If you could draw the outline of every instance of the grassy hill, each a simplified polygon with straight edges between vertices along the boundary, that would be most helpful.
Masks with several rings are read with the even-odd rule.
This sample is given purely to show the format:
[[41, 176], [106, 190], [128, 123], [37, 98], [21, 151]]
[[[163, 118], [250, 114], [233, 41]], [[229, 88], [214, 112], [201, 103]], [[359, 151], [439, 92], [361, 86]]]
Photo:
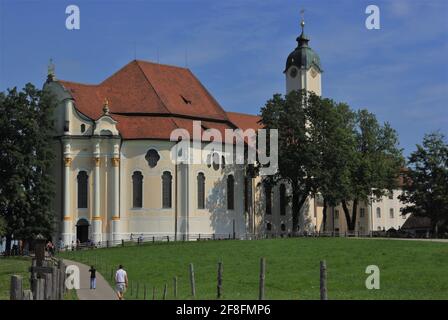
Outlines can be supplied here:
[[[165, 282], [168, 286], [167, 299], [173, 299], [173, 277], [178, 276], [178, 299], [191, 299], [189, 285], [189, 264], [194, 263], [196, 282], [196, 299], [216, 299], [217, 261], [223, 261], [223, 299], [258, 299], [259, 257], [266, 257], [266, 285], [265, 294], [267, 299], [319, 299], [319, 261], [325, 259], [327, 263], [328, 277], [328, 299], [448, 299], [448, 244], [412, 241], [330, 238], [296, 238], [285, 239], [246, 241], [234, 240], [148, 244], [138, 246], [68, 252], [63, 256], [89, 264], [94, 264], [110, 282], [112, 269], [123, 263], [133, 285], [126, 293], [126, 299], [143, 299], [143, 289], [145, 284], [148, 292], [147, 299], [152, 298], [152, 289], [156, 287], [156, 298], [160, 300]], [[368, 276], [365, 272], [367, 265], [377, 265], [381, 270], [380, 290], [366, 290], [365, 281]], [[136, 296], [137, 281], [139, 285], [139, 296]]]

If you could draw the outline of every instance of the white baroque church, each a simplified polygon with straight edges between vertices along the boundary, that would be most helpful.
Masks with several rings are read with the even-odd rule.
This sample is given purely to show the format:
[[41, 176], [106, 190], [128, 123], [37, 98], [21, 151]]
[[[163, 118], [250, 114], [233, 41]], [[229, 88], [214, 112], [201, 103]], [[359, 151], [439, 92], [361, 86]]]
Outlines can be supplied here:
[[[215, 129], [224, 134], [225, 129], [261, 129], [259, 116], [225, 111], [189, 69], [144, 61], [134, 60], [100, 83], [94, 85], [56, 79], [54, 70], [50, 70], [44, 88], [51, 91], [58, 99], [56, 114], [56, 138], [57, 157], [54, 167], [57, 190], [55, 208], [57, 224], [55, 238], [60, 238], [67, 245], [78, 239], [81, 243], [91, 239], [95, 243], [107, 241], [114, 243], [135, 235], [152, 236], [165, 236], [176, 239], [205, 236], [241, 238], [247, 235], [288, 234], [292, 232], [291, 205], [286, 202], [289, 187], [285, 182], [265, 191], [260, 178], [249, 175], [244, 165], [225, 165], [225, 160], [200, 164], [177, 164], [170, 160], [170, 151], [175, 143], [169, 139], [174, 129], [182, 128], [192, 133], [194, 121], [200, 121], [203, 129]], [[286, 91], [305, 89], [320, 95], [322, 70], [319, 56], [309, 45], [309, 40], [303, 32], [304, 22], [302, 22], [302, 32], [297, 39], [298, 45], [287, 57], [285, 71]], [[299, 231], [306, 232], [323, 231], [321, 202], [313, 198], [306, 202], [299, 220]], [[357, 229], [367, 232], [374, 228], [373, 215], [365, 214], [369, 207], [360, 205], [360, 213], [365, 212]], [[332, 208], [327, 219], [333, 231], [344, 232], [344, 222], [334, 217], [338, 209]], [[226, 155], [222, 151], [219, 160]], [[402, 219], [397, 211], [396, 219]]]

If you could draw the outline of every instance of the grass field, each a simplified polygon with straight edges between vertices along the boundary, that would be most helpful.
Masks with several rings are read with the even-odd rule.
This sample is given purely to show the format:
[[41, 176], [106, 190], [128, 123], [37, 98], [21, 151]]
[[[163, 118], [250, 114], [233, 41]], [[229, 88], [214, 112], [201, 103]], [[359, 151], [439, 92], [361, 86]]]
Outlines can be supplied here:
[[[133, 285], [132, 295], [129, 287], [126, 293], [126, 299], [136, 299], [136, 287], [139, 282], [139, 299], [143, 299], [143, 289], [145, 284], [148, 291], [147, 299], [152, 298], [152, 288], [156, 287], [156, 298], [161, 299], [164, 283], [168, 284], [168, 299], [173, 299], [173, 277], [178, 276], [178, 299], [191, 299], [189, 285], [189, 262], [194, 263], [196, 282], [196, 299], [215, 299], [216, 295], [217, 261], [223, 261], [223, 299], [258, 299], [259, 257], [266, 257], [266, 299], [319, 299], [319, 261], [325, 259], [327, 263], [328, 277], [328, 299], [448, 299], [448, 244], [411, 241], [329, 238], [298, 238], [252, 241], [211, 241], [180, 243], [149, 244], [138, 246], [68, 252], [63, 256], [89, 264], [95, 264], [99, 271], [110, 281], [111, 277], [111, 269], [119, 264], [123, 264]], [[368, 265], [377, 265], [381, 270], [380, 290], [366, 290], [365, 283], [367, 276], [365, 270]]]
[[24, 281], [22, 281], [24, 289], [29, 289], [29, 279], [30, 275], [28, 269], [31, 265], [31, 259], [22, 257], [10, 257], [6, 258], [0, 258], [0, 300], [9, 300], [10, 296], [10, 283], [11, 275], [21, 275]]

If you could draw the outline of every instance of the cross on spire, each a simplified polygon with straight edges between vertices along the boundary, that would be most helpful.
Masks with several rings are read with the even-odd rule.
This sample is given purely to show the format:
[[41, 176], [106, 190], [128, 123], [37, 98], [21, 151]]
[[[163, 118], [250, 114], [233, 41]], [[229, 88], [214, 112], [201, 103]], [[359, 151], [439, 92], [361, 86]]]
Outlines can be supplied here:
[[55, 80], [55, 66], [52, 58], [50, 58], [47, 71], [47, 82], [50, 82]]
[[300, 24], [302, 28], [302, 32], [303, 31], [305, 24], [304, 16], [305, 14], [305, 9], [302, 8], [300, 11], [301, 18], [301, 22]]

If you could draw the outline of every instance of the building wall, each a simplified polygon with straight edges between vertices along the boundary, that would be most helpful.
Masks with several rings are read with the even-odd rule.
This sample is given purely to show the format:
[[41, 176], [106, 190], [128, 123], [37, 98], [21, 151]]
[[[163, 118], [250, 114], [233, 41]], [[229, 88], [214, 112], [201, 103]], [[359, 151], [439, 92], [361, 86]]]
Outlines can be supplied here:
[[[368, 234], [372, 231], [388, 230], [391, 228], [398, 230], [404, 223], [409, 216], [402, 216], [400, 210], [404, 205], [399, 201], [398, 197], [402, 190], [397, 189], [393, 191], [393, 197], [391, 200], [388, 195], [387, 195], [376, 201], [372, 201], [369, 203], [359, 203], [357, 210], [357, 215], [356, 219], [355, 232], [359, 232], [361, 234]], [[342, 206], [340, 205], [336, 207], [328, 209], [327, 231], [339, 231], [340, 233], [344, 233], [348, 231], [345, 215]], [[347, 206], [352, 213], [352, 202], [348, 202]], [[377, 210], [379, 207], [381, 214], [380, 218], [377, 215]], [[393, 217], [390, 216], [390, 211], [392, 208], [394, 213]], [[361, 216], [361, 212], [364, 208], [364, 217]]]

